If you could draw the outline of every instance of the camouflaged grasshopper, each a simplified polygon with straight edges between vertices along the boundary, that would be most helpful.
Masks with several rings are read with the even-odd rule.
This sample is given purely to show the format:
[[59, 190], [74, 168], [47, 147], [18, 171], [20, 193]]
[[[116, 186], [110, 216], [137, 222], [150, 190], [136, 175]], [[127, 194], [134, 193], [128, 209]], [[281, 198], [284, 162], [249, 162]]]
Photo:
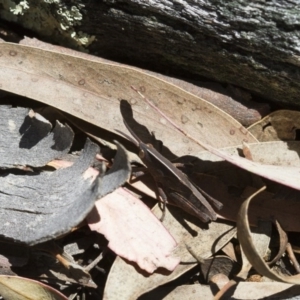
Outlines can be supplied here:
[[122, 133], [125, 136], [139, 148], [139, 156], [147, 168], [154, 180], [157, 186], [159, 195], [165, 203], [168, 199], [168, 203], [172, 204], [197, 217], [203, 222], [208, 222], [212, 220], [216, 220], [217, 215], [212, 207], [206, 198], [218, 209], [222, 207], [221, 203], [211, 197], [203, 191], [197, 188], [190, 182], [189, 178], [160, 153], [150, 144], [144, 144], [129, 126], [123, 118], [124, 124], [135, 140], [128, 136]]

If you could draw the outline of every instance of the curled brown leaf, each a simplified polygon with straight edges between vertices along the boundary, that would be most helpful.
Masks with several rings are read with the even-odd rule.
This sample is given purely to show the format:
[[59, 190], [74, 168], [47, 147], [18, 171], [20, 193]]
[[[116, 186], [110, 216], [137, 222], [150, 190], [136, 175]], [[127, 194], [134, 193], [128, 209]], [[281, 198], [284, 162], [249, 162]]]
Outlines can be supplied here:
[[276, 281], [294, 284], [300, 284], [300, 275], [290, 276], [281, 276], [272, 271], [268, 266], [263, 259], [259, 254], [253, 243], [249, 226], [248, 215], [248, 209], [250, 201], [259, 193], [267, 187], [263, 187], [247, 199], [242, 205], [238, 214], [237, 223], [237, 233], [238, 239], [245, 254], [247, 258], [252, 265], [260, 274], [269, 278]]

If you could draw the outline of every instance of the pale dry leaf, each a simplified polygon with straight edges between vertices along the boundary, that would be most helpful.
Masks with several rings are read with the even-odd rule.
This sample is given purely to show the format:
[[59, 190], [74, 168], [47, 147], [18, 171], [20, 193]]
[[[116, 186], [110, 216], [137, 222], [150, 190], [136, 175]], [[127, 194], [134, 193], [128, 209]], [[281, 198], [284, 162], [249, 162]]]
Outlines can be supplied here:
[[143, 296], [143, 300], [161, 299], [166, 300], [191, 300], [208, 299], [212, 299], [213, 295], [209, 286], [197, 284], [192, 284], [190, 285], [183, 285], [175, 287], [170, 293], [170, 287], [161, 287], [155, 290], [155, 293], [149, 293], [149, 297], [148, 295]]
[[241, 300], [265, 299], [291, 299], [293, 296], [295, 300], [299, 298], [300, 290], [300, 286], [285, 283], [275, 282], [240, 282], [237, 286], [232, 296], [231, 295], [232, 299]]
[[229, 282], [229, 278], [224, 274], [221, 273], [217, 274], [211, 277], [210, 281], [210, 285], [216, 286], [220, 290]]
[[[141, 269], [145, 270], [149, 273], [153, 273], [156, 269], [160, 267], [173, 271], [180, 261], [171, 254], [176, 246], [176, 242], [168, 232], [160, 221], [155, 217], [144, 203], [122, 188], [119, 188], [114, 192], [98, 200], [95, 205], [95, 209], [87, 216], [87, 221], [91, 230], [94, 230], [104, 235], [109, 241], [108, 247], [118, 255], [132, 262], [136, 262]], [[93, 220], [98, 219], [97, 223]]]
[[248, 171], [261, 176], [268, 179], [287, 186], [295, 189], [300, 190], [300, 180], [299, 182], [300, 174], [300, 168], [292, 166], [284, 166], [268, 165], [262, 164], [258, 162], [250, 161], [245, 158], [234, 155], [228, 155], [225, 151], [217, 149], [207, 144], [200, 142], [198, 143], [200, 144], [213, 154], [214, 154], [227, 161], [235, 165]]
[[143, 178], [142, 180], [135, 180], [135, 178], [133, 176], [132, 179], [130, 182], [130, 186], [134, 187], [133, 188], [146, 195], [153, 198], [153, 199], [157, 199], [157, 197], [155, 191], [155, 187], [153, 183], [153, 179], [151, 177], [147, 178]]
[[279, 110], [270, 114], [261, 120], [254, 124], [247, 129], [261, 142], [283, 140], [288, 141], [292, 141], [296, 139], [296, 131], [300, 129], [300, 111], [284, 110]]
[[[252, 161], [260, 163], [263, 165], [268, 165], [281, 166], [290, 167], [288, 166], [299, 167], [300, 165], [300, 141], [272, 141], [271, 142], [247, 143], [247, 147], [251, 153]], [[201, 151], [200, 153], [196, 153], [195, 156], [196, 156], [203, 161], [219, 162], [224, 160], [222, 158], [208, 151]], [[235, 156], [239, 156], [239, 154], [242, 150], [242, 146], [236, 146], [232, 147], [217, 149], [228, 155]]]
[[139, 99], [138, 95], [129, 86], [135, 85], [163, 109], [169, 113], [176, 122], [205, 141], [210, 143], [219, 148], [227, 146], [240, 144], [244, 139], [248, 142], [256, 142], [255, 138], [238, 122], [215, 106], [200, 98], [193, 95], [174, 85], [134, 68], [90, 60], [63, 54], [20, 45], [0, 43], [0, 81], [2, 89], [37, 100], [49, 105], [54, 106], [68, 113], [113, 132], [117, 128], [126, 132], [121, 116], [118, 112], [121, 99], [126, 99], [132, 106], [138, 121], [142, 122], [149, 130], [157, 132], [157, 138], [163, 140], [166, 146], [171, 149], [178, 156], [198, 152], [202, 147], [180, 135], [171, 127], [166, 124], [166, 120], [160, 116], [151, 113], [149, 106]]
[[[151, 75], [175, 85], [196, 96], [206, 100], [215, 105], [233, 117], [245, 126], [248, 126], [259, 120], [268, 113], [270, 109], [268, 104], [251, 101], [251, 94], [247, 91], [240, 88], [229, 85], [226, 89], [220, 84], [212, 82], [195, 82], [195, 84], [175, 78], [164, 75], [147, 70], [142, 69], [135, 67], [131, 67], [133, 68]], [[61, 53], [79, 57], [90, 60], [95, 60], [99, 62], [109, 63], [121, 66], [125, 66], [123, 64], [97, 57], [81, 52], [47, 43], [41, 41], [34, 38], [25, 37], [24, 39], [20, 41], [20, 44]]]
[[[178, 245], [174, 252], [177, 257], [179, 257], [181, 262], [172, 273], [155, 273], [150, 276], [146, 276], [131, 265], [118, 258], [115, 261], [110, 271], [106, 284], [104, 294], [104, 299], [112, 300], [121, 298], [124, 300], [136, 299], [143, 294], [177, 278], [195, 266], [198, 262], [187, 249], [187, 245], [191, 248], [198, 258], [205, 259], [220, 250], [236, 233], [234, 226], [226, 223], [212, 222], [209, 226], [209, 230], [205, 230], [207, 225], [205, 225], [196, 218], [175, 207], [167, 207], [163, 224], [176, 240]], [[161, 211], [157, 204], [153, 210], [153, 213], [158, 216], [161, 216]], [[116, 281], [118, 284], [116, 288]]]
[[21, 300], [42, 300], [40, 299], [47, 300], [68, 300], [65, 296], [53, 288], [42, 283], [34, 280], [22, 277], [14, 276], [8, 276], [0, 275], [0, 295], [6, 299]]
[[300, 167], [300, 157], [299, 159], [300, 151], [300, 141], [271, 141], [273, 142], [268, 142], [254, 143], [248, 144], [249, 149], [251, 153], [252, 160], [266, 165], [285, 166]]

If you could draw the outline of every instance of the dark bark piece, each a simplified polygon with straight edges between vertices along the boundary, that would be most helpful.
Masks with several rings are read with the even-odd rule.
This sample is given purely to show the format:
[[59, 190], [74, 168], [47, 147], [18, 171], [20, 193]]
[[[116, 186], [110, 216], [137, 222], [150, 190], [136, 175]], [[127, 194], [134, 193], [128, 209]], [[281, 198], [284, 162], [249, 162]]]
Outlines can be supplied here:
[[82, 154], [74, 164], [70, 167], [52, 172], [44, 172], [37, 174], [24, 175], [2, 174], [0, 178], [0, 235], [6, 238], [32, 245], [52, 239], [70, 231], [70, 230], [81, 222], [92, 208], [97, 196], [98, 184], [98, 180], [91, 181], [90, 179], [84, 180], [83, 174], [93, 162], [95, 155], [99, 150], [98, 146], [88, 140]]
[[100, 198], [112, 192], [121, 186], [130, 178], [131, 170], [131, 165], [126, 150], [121, 144], [116, 141], [113, 142], [117, 145], [117, 152], [114, 158], [114, 162], [111, 168], [104, 176], [101, 180], [101, 185], [100, 183], [99, 188], [98, 197]]
[[16, 166], [25, 166], [40, 167], [45, 165], [50, 161], [54, 159], [60, 158], [64, 155], [69, 152], [73, 141], [74, 134], [71, 128], [67, 125], [63, 125], [57, 121], [55, 127], [51, 133], [52, 126], [51, 123], [38, 114], [27, 108], [10, 108], [12, 107], [2, 105], [0, 108], [1, 121], [0, 119], [0, 142], [1, 148], [0, 167], [5, 168]]

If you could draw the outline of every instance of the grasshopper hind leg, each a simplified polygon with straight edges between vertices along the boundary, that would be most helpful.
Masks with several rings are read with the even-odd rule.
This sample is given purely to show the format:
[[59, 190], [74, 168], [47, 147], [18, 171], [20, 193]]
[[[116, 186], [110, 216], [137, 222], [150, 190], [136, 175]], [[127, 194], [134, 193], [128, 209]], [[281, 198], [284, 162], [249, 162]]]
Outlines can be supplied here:
[[162, 210], [162, 215], [160, 219], [160, 220], [162, 223], [165, 217], [166, 209], [166, 207], [167, 197], [165, 193], [162, 188], [157, 186], [157, 192], [158, 192], [157, 196], [158, 200], [160, 199], [159, 198], [163, 201], [161, 202], [159, 201], [159, 205], [161, 210]]

